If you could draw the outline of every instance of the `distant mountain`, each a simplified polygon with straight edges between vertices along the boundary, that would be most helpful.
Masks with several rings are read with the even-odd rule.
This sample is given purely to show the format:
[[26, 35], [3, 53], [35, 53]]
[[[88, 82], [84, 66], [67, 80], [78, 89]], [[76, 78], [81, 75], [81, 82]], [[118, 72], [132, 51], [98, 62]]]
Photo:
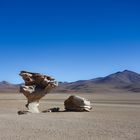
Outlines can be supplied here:
[[140, 84], [140, 74], [130, 71], [126, 70], [122, 72], [118, 72], [105, 77], [98, 80], [97, 79], [97, 83], [102, 83], [113, 84], [113, 85], [117, 84], [121, 85], [136, 84]]
[[[68, 93], [78, 92], [83, 93], [104, 93], [109, 92], [113, 93], [122, 92], [140, 92], [140, 74], [137, 73], [132, 71], [127, 70], [123, 70], [125, 71], [115, 73], [107, 76], [88, 80], [81, 80], [74, 82], [59, 82], [59, 86], [51, 92]], [[3, 82], [0, 82], [0, 92], [9, 92], [13, 93], [15, 92], [19, 92], [19, 85], [12, 84], [5, 81], [1, 81]]]
[[6, 81], [2, 81], [1, 83], [0, 81], [0, 93], [14, 93], [18, 92], [19, 86], [20, 85], [13, 84]]
[[74, 82], [68, 83], [61, 83], [59, 87], [54, 91], [56, 92], [125, 92], [123, 91], [128, 92], [128, 91], [135, 92], [140, 92], [140, 74], [137, 73], [132, 71], [127, 70], [123, 70], [125, 71], [115, 73], [107, 76], [105, 77], [98, 78], [89, 80], [82, 80]]

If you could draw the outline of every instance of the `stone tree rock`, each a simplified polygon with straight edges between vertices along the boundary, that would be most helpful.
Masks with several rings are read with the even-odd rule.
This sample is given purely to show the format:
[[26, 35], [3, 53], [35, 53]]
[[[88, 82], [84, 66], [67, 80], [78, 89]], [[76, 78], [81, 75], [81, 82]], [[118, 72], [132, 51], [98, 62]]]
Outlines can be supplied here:
[[75, 96], [71, 96], [66, 100], [65, 100], [64, 104], [66, 111], [80, 111], [80, 112], [84, 111], [88, 111], [89, 112], [92, 108], [90, 103], [91, 102], [86, 99], [78, 96], [73, 95]]
[[25, 82], [25, 85], [21, 85], [20, 90], [20, 92], [24, 94], [26, 96], [27, 100], [27, 102], [26, 107], [28, 108], [28, 112], [35, 113], [39, 113], [39, 109], [38, 108], [39, 104], [39, 100], [43, 97], [54, 88], [58, 86], [58, 82], [53, 78], [49, 76], [40, 74], [38, 73], [34, 73], [25, 71], [21, 71], [19, 75], [22, 77]]

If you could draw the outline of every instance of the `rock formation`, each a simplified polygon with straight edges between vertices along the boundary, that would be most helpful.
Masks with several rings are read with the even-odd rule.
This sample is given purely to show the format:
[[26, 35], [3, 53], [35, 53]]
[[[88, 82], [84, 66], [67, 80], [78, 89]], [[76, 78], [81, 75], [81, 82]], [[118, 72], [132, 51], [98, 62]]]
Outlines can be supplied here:
[[25, 71], [21, 71], [19, 75], [22, 77], [25, 82], [25, 85], [21, 85], [20, 90], [20, 92], [24, 94], [26, 96], [27, 100], [27, 102], [26, 107], [28, 108], [28, 112], [35, 113], [39, 113], [39, 109], [38, 108], [39, 104], [39, 100], [43, 97], [54, 88], [57, 86], [58, 86], [58, 82], [53, 78], [49, 76], [40, 74], [38, 73], [34, 73]]
[[92, 108], [90, 103], [91, 102], [86, 99], [78, 96], [71, 96], [66, 100], [65, 100], [64, 104], [66, 111], [81, 111], [79, 112], [84, 111], [88, 111], [89, 112]]

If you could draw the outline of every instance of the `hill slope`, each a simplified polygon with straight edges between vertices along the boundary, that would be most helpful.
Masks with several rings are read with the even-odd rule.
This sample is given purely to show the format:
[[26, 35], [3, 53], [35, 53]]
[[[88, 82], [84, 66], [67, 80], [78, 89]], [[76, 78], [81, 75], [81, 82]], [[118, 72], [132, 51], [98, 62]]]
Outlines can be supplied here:
[[0, 93], [17, 93], [19, 89], [19, 85], [17, 85], [10, 83], [6, 81], [2, 81], [1, 83], [0, 81]]
[[56, 92], [116, 92], [125, 91], [140, 92], [140, 74], [130, 71], [126, 70], [122, 72], [119, 72], [109, 75], [105, 77], [99, 78], [88, 80], [83, 80], [70, 83], [61, 83], [59, 87], [56, 90]]
[[[96, 92], [100, 93], [109, 92], [113, 93], [116, 92], [116, 93], [119, 92], [140, 92], [140, 74], [137, 73], [132, 71], [126, 70], [125, 71], [119, 72], [109, 75], [105, 77], [98, 78], [87, 80], [81, 80], [74, 82], [60, 82], [58, 87], [54, 90], [51, 92], [58, 92], [62, 93], [73, 92], [78, 92], [87, 93], [87, 92], [91, 93]], [[0, 82], [0, 90], [1, 94], [3, 91], [4, 93], [9, 92], [13, 93], [19, 91], [19, 85], [12, 84], [5, 81], [1, 81], [3, 82]]]

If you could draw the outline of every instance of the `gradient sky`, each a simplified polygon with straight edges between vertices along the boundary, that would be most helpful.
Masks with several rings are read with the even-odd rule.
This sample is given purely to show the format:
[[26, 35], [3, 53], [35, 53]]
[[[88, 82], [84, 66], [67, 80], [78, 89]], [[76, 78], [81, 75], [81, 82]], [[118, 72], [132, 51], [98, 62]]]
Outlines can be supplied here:
[[0, 0], [0, 61], [1, 65], [0, 70], [0, 81], [5, 80], [14, 83], [19, 83], [23, 80], [17, 75], [21, 70], [25, 70], [47, 74], [53, 76], [60, 81], [74, 81], [84, 79], [89, 79], [107, 75], [117, 71], [121, 71], [127, 69], [140, 73], [140, 0], [11, 0]]

